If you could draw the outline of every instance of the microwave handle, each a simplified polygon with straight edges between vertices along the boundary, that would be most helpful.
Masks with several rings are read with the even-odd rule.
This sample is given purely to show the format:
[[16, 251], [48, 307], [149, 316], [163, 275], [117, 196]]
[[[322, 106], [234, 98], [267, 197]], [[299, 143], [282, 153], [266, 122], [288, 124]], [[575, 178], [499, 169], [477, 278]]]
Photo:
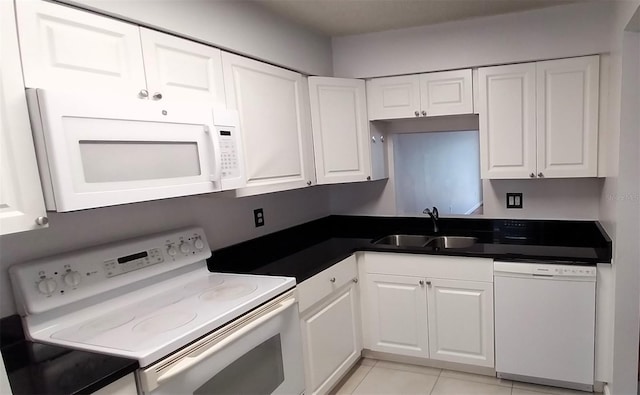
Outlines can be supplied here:
[[296, 303], [296, 298], [290, 298], [280, 302], [276, 308], [256, 318], [220, 341], [211, 345], [203, 350], [200, 349], [193, 353], [184, 357], [178, 362], [167, 370], [158, 375], [155, 380], [149, 380], [155, 371], [155, 369], [150, 369], [142, 372], [145, 376], [142, 381], [148, 386], [147, 390], [151, 391], [156, 388], [162, 383], [198, 364], [209, 357], [242, 337], [249, 332], [253, 330], [284, 311]]
[[221, 151], [219, 141], [215, 133], [215, 129], [212, 131], [209, 127], [205, 127], [205, 133], [208, 135], [210, 152], [208, 156], [209, 156], [209, 161], [210, 173], [209, 177], [211, 182], [220, 183], [221, 181]]

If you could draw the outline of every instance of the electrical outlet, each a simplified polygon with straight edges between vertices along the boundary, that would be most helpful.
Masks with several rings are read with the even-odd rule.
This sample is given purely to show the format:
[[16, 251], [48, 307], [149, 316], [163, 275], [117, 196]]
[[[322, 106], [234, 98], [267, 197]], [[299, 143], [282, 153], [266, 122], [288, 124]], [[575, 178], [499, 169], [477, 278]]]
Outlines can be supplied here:
[[523, 207], [523, 194], [521, 193], [506, 193], [506, 208], [522, 209]]
[[254, 209], [254, 219], [255, 227], [257, 227], [264, 226], [265, 222], [264, 221], [264, 216], [263, 209], [261, 208], [257, 209]]

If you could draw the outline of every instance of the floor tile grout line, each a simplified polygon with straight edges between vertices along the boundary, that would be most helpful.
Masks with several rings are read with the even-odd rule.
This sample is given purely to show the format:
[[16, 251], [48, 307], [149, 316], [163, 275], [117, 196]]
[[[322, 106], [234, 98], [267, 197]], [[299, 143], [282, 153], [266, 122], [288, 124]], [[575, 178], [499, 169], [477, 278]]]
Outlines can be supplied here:
[[[372, 365], [368, 366], [367, 365], [368, 369], [366, 373], [357, 383], [354, 388], [350, 393], [351, 394], [353, 394], [360, 385], [371, 372], [373, 368], [377, 363], [377, 361]], [[366, 366], [364, 365], [359, 365], [362, 366]]]

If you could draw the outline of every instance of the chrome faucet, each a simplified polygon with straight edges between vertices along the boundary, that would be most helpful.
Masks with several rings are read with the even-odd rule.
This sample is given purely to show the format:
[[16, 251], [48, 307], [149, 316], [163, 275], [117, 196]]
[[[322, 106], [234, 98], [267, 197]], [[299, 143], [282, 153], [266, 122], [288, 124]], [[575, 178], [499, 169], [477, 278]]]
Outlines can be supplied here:
[[427, 214], [430, 216], [433, 223], [433, 229], [434, 233], [438, 233], [439, 229], [437, 223], [438, 218], [439, 220], [439, 215], [437, 207], [434, 206], [432, 209], [426, 208], [423, 210], [423, 214]]

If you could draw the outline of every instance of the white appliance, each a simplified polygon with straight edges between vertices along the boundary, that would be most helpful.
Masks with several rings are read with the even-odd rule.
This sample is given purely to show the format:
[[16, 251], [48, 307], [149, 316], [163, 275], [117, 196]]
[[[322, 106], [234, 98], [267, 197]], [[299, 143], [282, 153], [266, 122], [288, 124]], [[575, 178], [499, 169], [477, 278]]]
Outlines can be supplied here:
[[92, 95], [37, 89], [27, 89], [27, 97], [38, 162], [47, 210], [61, 212], [195, 194], [200, 194], [242, 187], [246, 185], [237, 112], [214, 108], [204, 104], [155, 101], [102, 95]]
[[193, 228], [184, 230], [102, 246], [12, 266], [9, 270], [16, 300], [28, 337], [36, 341], [78, 349], [137, 359], [141, 367], [137, 373], [140, 394], [254, 393], [269, 394], [301, 394], [304, 390], [304, 376], [300, 328], [294, 278], [284, 277], [212, 273], [207, 270], [205, 259], [211, 255], [202, 228]]
[[499, 377], [521, 381], [592, 391], [594, 381], [596, 267], [567, 265], [503, 262], [495, 261], [494, 266], [496, 371]]

